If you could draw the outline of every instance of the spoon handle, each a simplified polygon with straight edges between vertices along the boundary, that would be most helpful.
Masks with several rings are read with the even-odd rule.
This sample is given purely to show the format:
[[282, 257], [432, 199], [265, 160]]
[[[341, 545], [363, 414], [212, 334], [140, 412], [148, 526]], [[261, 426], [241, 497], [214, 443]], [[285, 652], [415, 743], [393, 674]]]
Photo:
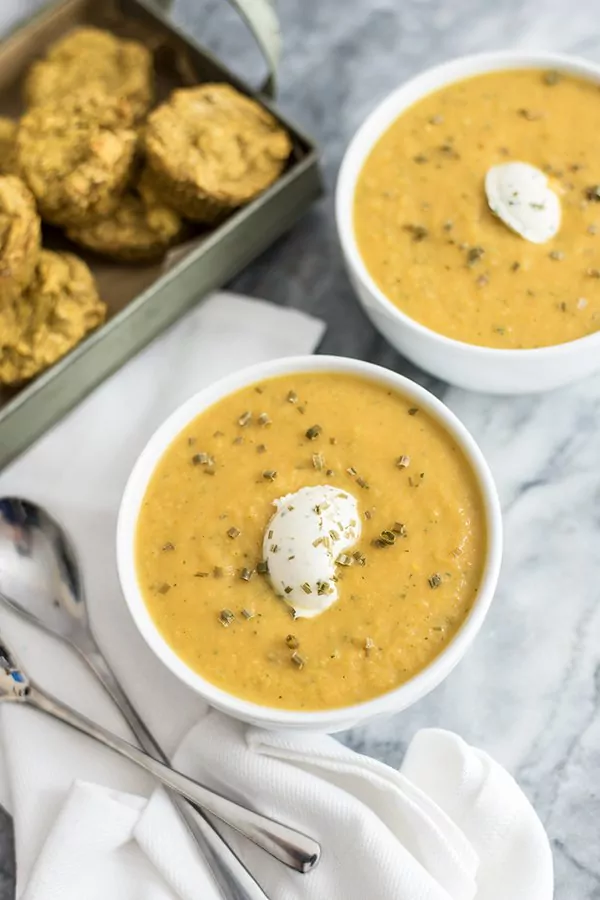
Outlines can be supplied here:
[[320, 855], [320, 845], [306, 835], [292, 828], [239, 805], [178, 772], [73, 710], [31, 683], [25, 699], [29, 705], [67, 724], [103, 744], [146, 770], [164, 785], [228, 824], [283, 863], [299, 871], [306, 872], [315, 865]]
[[[200, 810], [195, 808], [178, 794], [170, 792], [170, 799], [199, 846], [224, 897], [228, 900], [269, 900], [245, 865]], [[146, 752], [168, 765], [168, 759], [122, 688], [107, 662], [99, 650], [85, 653], [79, 650], [80, 655], [93, 672], [122, 713], [141, 746]]]

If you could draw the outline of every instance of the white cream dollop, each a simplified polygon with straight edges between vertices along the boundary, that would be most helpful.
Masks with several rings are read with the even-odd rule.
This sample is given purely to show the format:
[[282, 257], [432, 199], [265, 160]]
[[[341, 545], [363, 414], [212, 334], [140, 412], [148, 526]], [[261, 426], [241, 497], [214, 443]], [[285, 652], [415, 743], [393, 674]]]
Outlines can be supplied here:
[[263, 544], [264, 558], [268, 564], [269, 577], [274, 590], [292, 607], [298, 617], [312, 617], [324, 611], [338, 599], [338, 587], [334, 578], [337, 566], [336, 560], [356, 543], [362, 531], [356, 499], [346, 491], [328, 484], [304, 488], [273, 501], [276, 509], [266, 529]]
[[548, 241], [558, 232], [561, 221], [561, 206], [559, 196], [549, 187], [546, 174], [536, 167], [524, 162], [512, 162], [491, 167], [486, 174], [485, 189], [490, 209], [511, 229], [530, 242], [538, 244]]

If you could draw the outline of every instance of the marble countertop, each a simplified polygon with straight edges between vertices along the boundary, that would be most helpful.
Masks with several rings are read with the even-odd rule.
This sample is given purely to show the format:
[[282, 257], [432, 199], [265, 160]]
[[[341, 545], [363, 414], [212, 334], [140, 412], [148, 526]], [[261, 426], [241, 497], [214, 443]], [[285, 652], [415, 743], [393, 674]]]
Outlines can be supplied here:
[[[422, 726], [446, 726], [491, 753], [516, 776], [535, 806], [550, 836], [556, 861], [556, 900], [600, 900], [600, 557], [596, 551], [600, 537], [600, 377], [546, 396], [498, 399], [450, 388], [413, 369], [374, 332], [357, 305], [344, 273], [335, 233], [331, 195], [343, 149], [364, 116], [387, 91], [424, 67], [463, 53], [504, 47], [563, 50], [600, 61], [600, 33], [589, 26], [597, 7], [595, 0], [581, 0], [567, 11], [562, 0], [505, 0], [494, 5], [483, 0], [353, 0], [342, 5], [334, 0], [279, 0], [284, 38], [280, 106], [321, 144], [328, 196], [232, 285], [236, 290], [312, 311], [329, 323], [323, 351], [372, 360], [409, 375], [441, 396], [473, 432], [491, 464], [500, 492], [505, 520], [506, 550], [499, 590], [485, 626], [469, 655], [439, 689], [400, 716], [346, 733], [343, 738], [350, 746], [397, 766], [409, 739]], [[222, 0], [177, 0], [173, 16], [251, 80], [259, 81], [262, 65], [244, 30]], [[0, 900], [13, 898], [10, 823], [0, 821]], [[35, 0], [4, 0], [18, 8], [37, 5]]]

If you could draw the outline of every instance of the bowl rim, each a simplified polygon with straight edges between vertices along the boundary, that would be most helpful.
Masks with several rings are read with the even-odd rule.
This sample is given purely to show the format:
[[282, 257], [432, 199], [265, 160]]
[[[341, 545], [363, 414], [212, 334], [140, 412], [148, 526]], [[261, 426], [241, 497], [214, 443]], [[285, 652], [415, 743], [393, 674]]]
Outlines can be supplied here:
[[[119, 510], [116, 535], [118, 575], [127, 606], [140, 633], [157, 657], [183, 682], [212, 706], [239, 719], [269, 727], [334, 730], [351, 721], [358, 722], [377, 715], [406, 708], [440, 683], [461, 659], [481, 627], [493, 598], [499, 574], [502, 552], [502, 522], [499, 499], [491, 472], [481, 450], [466, 427], [445, 405], [427, 390], [395, 372], [373, 364], [348, 358], [329, 356], [296, 356], [257, 364], [234, 373], [201, 390], [176, 409], [151, 436], [133, 467], [124, 490]], [[150, 616], [138, 583], [135, 565], [135, 532], [139, 510], [150, 478], [167, 448], [186, 425], [205, 410], [229, 394], [263, 380], [300, 372], [336, 372], [360, 376], [390, 387], [415, 401], [443, 426], [460, 448], [474, 473], [483, 501], [487, 535], [486, 556], [478, 592], [466, 619], [453, 639], [431, 663], [402, 685], [372, 699], [357, 704], [316, 711], [298, 711], [260, 705], [228, 693], [205, 679], [186, 665], [164, 639]]]
[[402, 113], [436, 90], [480, 74], [513, 69], [556, 69], [600, 84], [600, 65], [576, 55], [540, 51], [498, 50], [456, 57], [421, 71], [398, 86], [379, 101], [353, 135], [344, 153], [335, 188], [335, 219], [342, 250], [348, 265], [364, 290], [390, 315], [415, 335], [437, 343], [440, 348], [467, 353], [480, 362], [513, 362], [556, 363], [582, 348], [600, 347], [600, 331], [567, 342], [536, 348], [497, 348], [473, 344], [450, 337], [434, 330], [412, 318], [393, 303], [378, 286], [370, 274], [359, 251], [354, 229], [353, 204], [357, 180], [367, 157], [381, 136]]

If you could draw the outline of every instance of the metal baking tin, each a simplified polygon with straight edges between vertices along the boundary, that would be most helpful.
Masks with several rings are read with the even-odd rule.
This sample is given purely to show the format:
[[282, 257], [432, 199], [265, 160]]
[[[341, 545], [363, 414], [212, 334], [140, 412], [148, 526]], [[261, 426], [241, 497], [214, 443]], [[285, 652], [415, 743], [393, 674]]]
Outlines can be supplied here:
[[[109, 318], [106, 323], [49, 370], [18, 391], [5, 391], [0, 400], [0, 468], [6, 465], [114, 371], [193, 306], [207, 293], [227, 282], [287, 230], [322, 192], [316, 146], [263, 97], [257, 95], [189, 36], [174, 26], [150, 0], [114, 0], [97, 5], [96, 0], [62, 0], [26, 22], [0, 44], [0, 73], [4, 73], [4, 83], [14, 83], [14, 97], [22, 73], [45, 45], [78, 23], [89, 21], [109, 26], [116, 16], [153, 34], [168, 44], [178, 61], [185, 60], [185, 81], [227, 81], [267, 106], [289, 131], [295, 145], [291, 164], [275, 184], [254, 201], [231, 216], [226, 222], [180, 250], [166, 271], [156, 267], [156, 277], [150, 272], [148, 284]], [[15, 101], [7, 100], [1, 112], [16, 114]], [[129, 267], [121, 267], [126, 280]], [[120, 275], [113, 263], [113, 277]]]

